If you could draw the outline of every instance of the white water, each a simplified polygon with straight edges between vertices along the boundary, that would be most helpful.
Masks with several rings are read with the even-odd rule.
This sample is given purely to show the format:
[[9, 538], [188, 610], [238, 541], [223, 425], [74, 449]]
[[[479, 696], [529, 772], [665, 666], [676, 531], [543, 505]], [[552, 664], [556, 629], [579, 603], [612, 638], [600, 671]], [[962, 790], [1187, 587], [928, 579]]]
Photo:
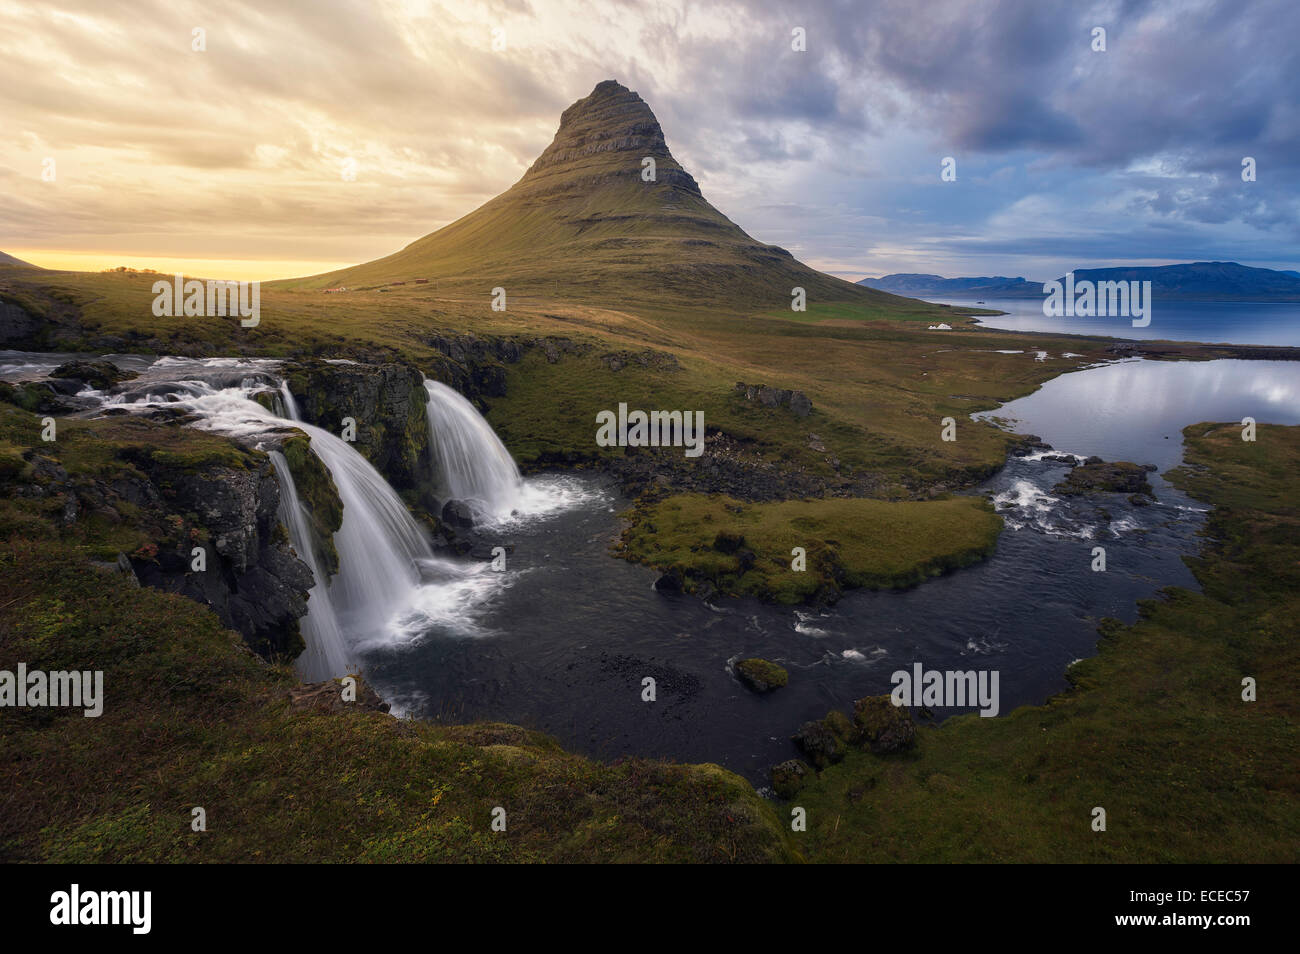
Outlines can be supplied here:
[[426, 379], [424, 385], [428, 394], [427, 415], [439, 487], [444, 498], [464, 500], [480, 515], [489, 520], [500, 520], [519, 510], [524, 501], [524, 482], [512, 457], [486, 421], [466, 398], [442, 383]]
[[207, 359], [199, 371], [249, 368], [253, 373], [239, 380], [238, 386], [220, 386], [186, 374], [187, 359], [161, 359], [153, 369], [180, 371], [152, 392], [146, 382], [134, 395], [110, 395], [105, 403], [133, 410], [180, 405], [198, 416], [195, 426], [236, 437], [255, 438], [282, 428], [295, 428], [310, 436], [312, 450], [330, 472], [343, 505], [342, 523], [333, 540], [339, 556], [339, 572], [328, 580], [316, 558], [293, 477], [282, 455], [272, 450], [282, 494], [281, 509], [295, 552], [311, 567], [316, 583], [308, 602], [308, 613], [300, 622], [308, 647], [295, 663], [304, 678], [318, 680], [356, 672], [356, 652], [364, 646], [402, 641], [421, 612], [419, 603], [440, 602], [421, 594], [423, 564], [436, 565], [428, 540], [391, 487], [362, 455], [334, 434], [297, 419], [297, 405], [285, 382], [278, 382], [278, 397], [289, 417], [278, 416], [251, 399], [251, 394], [268, 389], [268, 370], [259, 364], [244, 366], [235, 359]]
[[[315, 581], [300, 625], [307, 648], [294, 664], [304, 679], [320, 680], [359, 671], [359, 655], [366, 650], [398, 647], [432, 630], [475, 637], [486, 634], [475, 618], [516, 574], [493, 571], [486, 561], [449, 561], [434, 556], [427, 536], [386, 481], [356, 449], [333, 434], [301, 420], [297, 404], [275, 361], [228, 358], [193, 359], [166, 357], [156, 360], [134, 381], [101, 398], [102, 403], [139, 413], [159, 408], [184, 409], [195, 415], [194, 426], [245, 440], [270, 452], [281, 488], [280, 515], [295, 551], [311, 570]], [[465, 398], [441, 383], [426, 381], [430, 433], [446, 496], [468, 501], [482, 520], [499, 528], [588, 502], [601, 494], [568, 477], [521, 478], [515, 463], [488, 424]], [[285, 458], [264, 438], [290, 427], [309, 435], [313, 452], [331, 474], [343, 505], [342, 524], [333, 537], [340, 568], [331, 580], [323, 570], [314, 549], [309, 520]], [[273, 392], [277, 414], [253, 400], [253, 394]]]
[[291, 544], [298, 555], [309, 567], [316, 582], [309, 592], [308, 614], [299, 621], [306, 648], [295, 664], [300, 673], [313, 681], [357, 671], [350, 658], [331, 600], [326, 579], [319, 566], [308, 528], [308, 518], [299, 500], [288, 463], [280, 451], [269, 451], [281, 485], [281, 501], [279, 514], [288, 529]]

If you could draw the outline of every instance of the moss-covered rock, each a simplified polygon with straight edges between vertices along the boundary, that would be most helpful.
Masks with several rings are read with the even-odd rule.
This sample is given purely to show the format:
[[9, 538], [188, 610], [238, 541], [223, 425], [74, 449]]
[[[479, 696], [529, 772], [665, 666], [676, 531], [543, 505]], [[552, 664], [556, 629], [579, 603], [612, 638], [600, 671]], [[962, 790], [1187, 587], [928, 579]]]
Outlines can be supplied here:
[[427, 395], [419, 372], [402, 364], [331, 363], [319, 359], [284, 366], [284, 373], [303, 420], [338, 435], [349, 417], [356, 424], [354, 448], [369, 460], [396, 490], [423, 490], [433, 473], [426, 408]]
[[788, 672], [783, 668], [762, 658], [751, 658], [738, 661], [735, 665], [735, 671], [739, 679], [754, 692], [765, 693], [784, 687], [788, 681]]
[[73, 360], [60, 365], [48, 375], [53, 378], [78, 380], [100, 391], [122, 381], [134, 379], [139, 375], [135, 372], [121, 369], [108, 361]]
[[779, 797], [786, 799], [792, 798], [803, 787], [812, 771], [808, 765], [799, 759], [792, 759], [772, 767], [770, 774], [773, 789]]
[[854, 725], [857, 731], [857, 743], [877, 755], [891, 754], [912, 748], [916, 742], [916, 725], [907, 706], [895, 706], [889, 695], [860, 698], [854, 704]]
[[790, 738], [802, 750], [814, 767], [820, 770], [831, 764], [840, 762], [844, 757], [846, 746], [845, 741], [851, 733], [852, 727], [843, 713], [835, 711], [822, 720], [807, 722]]

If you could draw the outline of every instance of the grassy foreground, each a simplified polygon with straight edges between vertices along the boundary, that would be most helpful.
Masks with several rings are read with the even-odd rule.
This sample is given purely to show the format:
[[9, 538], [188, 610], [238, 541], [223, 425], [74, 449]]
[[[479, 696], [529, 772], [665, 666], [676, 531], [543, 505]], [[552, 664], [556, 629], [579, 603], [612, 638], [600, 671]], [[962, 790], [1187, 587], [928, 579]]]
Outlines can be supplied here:
[[[1074, 688], [1037, 707], [1023, 707], [997, 720], [965, 715], [919, 731], [916, 750], [887, 758], [854, 751], [794, 796], [808, 812], [809, 830], [797, 844], [806, 858], [819, 861], [1012, 862], [1297, 862], [1300, 854], [1300, 652], [1300, 427], [1261, 426], [1257, 443], [1242, 442], [1240, 425], [1198, 424], [1184, 429], [1187, 463], [1171, 477], [1193, 495], [1216, 506], [1206, 528], [1206, 550], [1192, 564], [1204, 592], [1173, 588], [1141, 605], [1141, 618], [1132, 626], [1104, 620], [1098, 656], [1076, 663], [1069, 672]], [[1094, 806], [1107, 810], [1107, 831], [1091, 830]], [[1258, 701], [1244, 702], [1242, 679], [1256, 680]]]

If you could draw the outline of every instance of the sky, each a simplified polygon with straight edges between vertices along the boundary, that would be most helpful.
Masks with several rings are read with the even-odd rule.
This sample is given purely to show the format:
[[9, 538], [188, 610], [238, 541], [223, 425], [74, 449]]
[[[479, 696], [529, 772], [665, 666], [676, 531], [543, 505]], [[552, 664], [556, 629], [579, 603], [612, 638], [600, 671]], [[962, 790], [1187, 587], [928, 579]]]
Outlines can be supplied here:
[[[562, 110], [607, 78], [636, 90], [657, 114], [673, 154], [697, 179], [706, 198], [756, 238], [783, 246], [811, 265], [851, 279], [897, 272], [1051, 278], [1075, 267], [1216, 260], [1287, 269], [1300, 268], [1300, 15], [1297, 0], [894, 0], [807, 3], [626, 0], [436, 3], [423, 0], [226, 0], [209, 3], [180, 0], [0, 0], [0, 250], [46, 267], [94, 270], [122, 265], [225, 278], [266, 279], [319, 272], [380, 257], [464, 215], [514, 183], [553, 138]], [[1254, 159], [1255, 181], [1242, 181], [1245, 158]], [[945, 157], [954, 160], [951, 182], [941, 176]]]

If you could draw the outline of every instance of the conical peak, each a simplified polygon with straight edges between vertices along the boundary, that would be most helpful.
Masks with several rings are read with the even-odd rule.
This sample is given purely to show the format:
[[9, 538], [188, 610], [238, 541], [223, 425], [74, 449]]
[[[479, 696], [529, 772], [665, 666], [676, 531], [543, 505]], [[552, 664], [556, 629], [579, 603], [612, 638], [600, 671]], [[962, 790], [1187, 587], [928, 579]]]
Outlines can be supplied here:
[[525, 178], [547, 175], [565, 168], [581, 169], [589, 173], [590, 160], [596, 160], [610, 173], [640, 174], [644, 157], [648, 157], [665, 166], [663, 180], [698, 195], [699, 189], [693, 178], [674, 160], [666, 144], [662, 130], [652, 110], [638, 94], [613, 80], [599, 82], [590, 94], [569, 106], [562, 114], [559, 128], [552, 142], [531, 166]]

